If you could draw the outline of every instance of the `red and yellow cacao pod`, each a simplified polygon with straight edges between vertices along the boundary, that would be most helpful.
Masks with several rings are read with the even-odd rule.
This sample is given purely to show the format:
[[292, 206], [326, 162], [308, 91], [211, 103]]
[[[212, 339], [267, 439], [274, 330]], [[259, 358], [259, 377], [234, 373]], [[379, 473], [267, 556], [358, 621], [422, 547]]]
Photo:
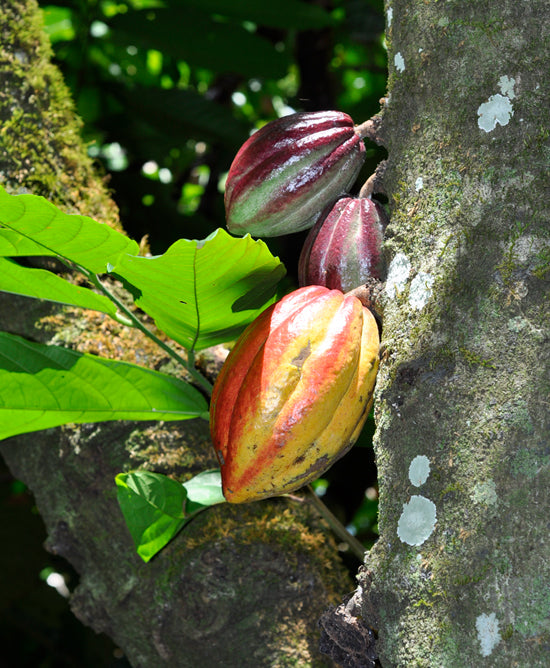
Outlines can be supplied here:
[[370, 410], [379, 359], [379, 335], [375, 318], [357, 297], [319, 286], [310, 286], [294, 291], [264, 311], [243, 333], [230, 353], [215, 383], [210, 408], [211, 436], [220, 465], [224, 495], [227, 501], [235, 503], [254, 501], [295, 490], [317, 478], [350, 448], [357, 439]]
[[300, 285], [319, 285], [347, 292], [363, 284], [370, 278], [383, 279], [385, 268], [382, 250], [384, 231], [388, 221], [383, 207], [377, 202], [369, 198], [359, 198], [343, 197], [321, 216], [306, 238], [299, 260], [298, 275]]
[[227, 226], [230, 232], [241, 235], [248, 233], [254, 236], [277, 236], [303, 230], [312, 226], [325, 206], [349, 190], [356, 178], [365, 158], [364, 144], [349, 115], [336, 111], [301, 112], [278, 119], [266, 125], [250, 137], [239, 150], [229, 170], [225, 190], [225, 203]]

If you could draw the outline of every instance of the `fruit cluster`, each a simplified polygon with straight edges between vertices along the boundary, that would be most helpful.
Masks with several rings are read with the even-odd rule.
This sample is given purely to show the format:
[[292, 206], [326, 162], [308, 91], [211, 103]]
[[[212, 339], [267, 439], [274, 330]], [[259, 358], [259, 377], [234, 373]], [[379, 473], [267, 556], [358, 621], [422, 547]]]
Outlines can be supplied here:
[[293, 114], [268, 124], [249, 138], [236, 155], [228, 175], [225, 194], [227, 225], [230, 232], [260, 236], [277, 236], [311, 228], [298, 261], [300, 287], [263, 312], [241, 335], [228, 357], [215, 383], [210, 409], [212, 439], [220, 465], [225, 499], [235, 503], [252, 501], [293, 491], [317, 478], [353, 445], [363, 426], [371, 406], [379, 359], [379, 331], [374, 315], [353, 291], [370, 279], [383, 279], [384, 266], [381, 248], [387, 219], [383, 207], [362, 190], [359, 197], [351, 197], [346, 193], [354, 183], [366, 156], [361, 131], [346, 113], [331, 111]]

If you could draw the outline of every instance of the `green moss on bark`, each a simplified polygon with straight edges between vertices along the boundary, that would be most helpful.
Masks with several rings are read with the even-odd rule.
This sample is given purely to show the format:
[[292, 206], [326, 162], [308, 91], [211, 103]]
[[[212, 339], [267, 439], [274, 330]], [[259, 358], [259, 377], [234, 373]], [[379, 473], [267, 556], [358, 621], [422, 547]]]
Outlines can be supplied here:
[[81, 123], [75, 113], [73, 102], [57, 68], [51, 62], [51, 50], [48, 39], [43, 30], [42, 16], [35, 0], [16, 0], [2, 5], [0, 12], [0, 172], [0, 183], [14, 192], [23, 189], [46, 197], [68, 212], [84, 213], [115, 226], [119, 226], [117, 210], [104, 185], [99, 178], [80, 138]]

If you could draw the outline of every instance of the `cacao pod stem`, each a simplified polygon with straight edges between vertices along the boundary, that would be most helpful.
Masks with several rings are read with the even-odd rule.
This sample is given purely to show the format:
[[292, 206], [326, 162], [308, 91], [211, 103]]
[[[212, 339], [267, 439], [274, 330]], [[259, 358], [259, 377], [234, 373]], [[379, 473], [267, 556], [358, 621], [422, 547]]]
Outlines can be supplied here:
[[371, 198], [374, 193], [380, 193], [387, 194], [384, 186], [383, 181], [387, 166], [387, 161], [385, 159], [379, 163], [374, 172], [367, 180], [361, 188], [358, 197], [361, 198]]
[[366, 550], [364, 546], [353, 536], [348, 531], [317, 495], [311, 485], [308, 485], [308, 490], [312, 498], [314, 504], [319, 512], [329, 524], [337, 536], [342, 540], [347, 543], [350, 548], [360, 561], [363, 562]]

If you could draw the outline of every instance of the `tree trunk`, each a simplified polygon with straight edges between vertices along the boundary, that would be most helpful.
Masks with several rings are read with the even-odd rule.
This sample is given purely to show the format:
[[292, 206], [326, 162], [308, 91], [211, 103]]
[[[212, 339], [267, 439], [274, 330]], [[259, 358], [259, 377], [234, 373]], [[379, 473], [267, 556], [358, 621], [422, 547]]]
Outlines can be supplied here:
[[550, 549], [548, 545], [548, 519], [550, 514], [549, 329], [550, 226], [549, 222], [550, 18], [546, 1], [490, 0], [486, 2], [393, 0], [387, 6], [390, 78], [381, 131], [390, 156], [385, 182], [392, 213], [387, 243], [390, 266], [384, 301], [383, 361], [376, 391], [377, 433], [376, 448], [380, 490], [380, 539], [367, 558], [354, 599], [322, 622], [334, 639], [334, 627], [346, 630], [330, 650], [347, 666], [370, 666], [359, 649], [368, 625], [377, 631], [376, 651], [383, 667], [548, 666], [550, 649]]
[[[194, 420], [183, 423], [111, 423], [50, 430], [3, 441], [0, 450], [13, 472], [31, 488], [48, 532], [48, 549], [66, 558], [80, 574], [80, 583], [71, 596], [72, 610], [87, 625], [112, 637], [135, 667], [222, 665], [226, 667], [267, 666], [324, 666], [332, 663], [318, 651], [317, 619], [326, 607], [352, 586], [341, 565], [334, 540], [309, 503], [282, 499], [235, 507], [227, 504], [207, 510], [187, 526], [171, 544], [147, 565], [138, 558], [116, 501], [114, 475], [139, 466], [185, 479], [216, 464], [206, 422]], [[2, 122], [0, 168], [2, 184], [13, 193], [22, 189], [46, 196], [67, 211], [91, 215], [104, 222], [117, 225], [117, 213], [101, 181], [95, 173], [78, 136], [78, 124], [67, 91], [49, 60], [50, 56], [35, 0], [18, 0], [0, 8], [0, 118]], [[139, 335], [96, 313], [75, 311], [5, 294], [0, 298], [0, 319], [4, 330], [42, 341], [54, 340], [81, 350], [105, 351], [124, 360], [136, 361], [136, 351], [152, 365], [165, 361]]]

